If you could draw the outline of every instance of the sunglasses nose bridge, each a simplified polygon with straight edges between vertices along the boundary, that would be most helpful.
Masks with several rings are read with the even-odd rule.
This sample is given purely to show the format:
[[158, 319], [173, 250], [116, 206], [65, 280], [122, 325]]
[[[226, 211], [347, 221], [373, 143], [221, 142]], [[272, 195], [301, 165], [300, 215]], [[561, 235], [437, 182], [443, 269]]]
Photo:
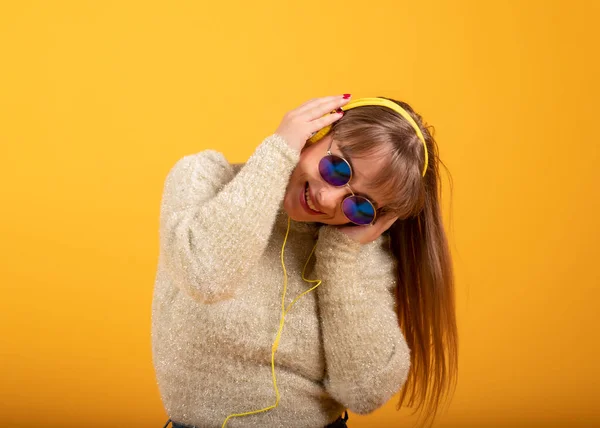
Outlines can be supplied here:
[[349, 194], [349, 190], [347, 185], [340, 186], [338, 187], [325, 182], [323, 187], [316, 193], [317, 202], [321, 207], [325, 208], [330, 212], [334, 211]]

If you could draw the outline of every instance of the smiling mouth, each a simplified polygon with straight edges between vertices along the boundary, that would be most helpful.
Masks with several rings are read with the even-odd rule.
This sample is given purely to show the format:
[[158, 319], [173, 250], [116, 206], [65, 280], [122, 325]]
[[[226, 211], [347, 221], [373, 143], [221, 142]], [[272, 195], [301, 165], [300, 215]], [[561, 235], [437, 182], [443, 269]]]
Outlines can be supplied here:
[[308, 208], [313, 212], [319, 214], [323, 214], [322, 212], [317, 210], [313, 203], [310, 199], [309, 189], [309, 185], [307, 181], [305, 185], [304, 195], [304, 199]]

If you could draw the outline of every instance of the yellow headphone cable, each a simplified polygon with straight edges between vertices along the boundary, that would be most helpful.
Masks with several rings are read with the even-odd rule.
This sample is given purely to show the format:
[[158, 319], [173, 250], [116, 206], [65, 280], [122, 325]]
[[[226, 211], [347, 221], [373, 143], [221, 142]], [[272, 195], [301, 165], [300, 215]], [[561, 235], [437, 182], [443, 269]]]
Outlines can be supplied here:
[[222, 428], [225, 428], [226, 423], [230, 418], [254, 414], [270, 410], [278, 406], [280, 399], [280, 395], [277, 386], [274, 364], [274, 359], [275, 353], [278, 347], [284, 323], [285, 317], [294, 303], [302, 296], [315, 289], [320, 285], [322, 281], [317, 279], [314, 280], [306, 279], [304, 275], [307, 266], [316, 248], [317, 243], [313, 248], [304, 266], [302, 273], [302, 279], [306, 282], [317, 283], [316, 285], [296, 297], [290, 304], [286, 310], [285, 307], [285, 298], [287, 286], [287, 274], [284, 262], [284, 250], [290, 228], [291, 220], [288, 215], [288, 225], [281, 252], [281, 259], [284, 275], [284, 285], [282, 298], [280, 326], [275, 340], [272, 346], [271, 362], [272, 366], [272, 374], [273, 382], [276, 394], [276, 401], [274, 405], [262, 409], [249, 412], [232, 414], [228, 416], [222, 424]]

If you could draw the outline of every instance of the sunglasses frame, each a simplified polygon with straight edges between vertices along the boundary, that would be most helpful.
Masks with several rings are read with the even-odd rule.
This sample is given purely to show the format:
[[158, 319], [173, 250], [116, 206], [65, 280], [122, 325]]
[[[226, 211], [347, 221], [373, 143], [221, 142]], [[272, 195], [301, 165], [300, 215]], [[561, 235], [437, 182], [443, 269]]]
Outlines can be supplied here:
[[[348, 166], [350, 170], [350, 176], [347, 182], [340, 186], [336, 186], [330, 183], [323, 177], [321, 173], [319, 167], [319, 173], [322, 179], [330, 185], [337, 188], [342, 187], [346, 187], [350, 190], [351, 194], [347, 196], [342, 200], [341, 205], [342, 206], [341, 210], [346, 219], [352, 223], [359, 226], [366, 226], [373, 225], [377, 217], [377, 204], [376, 204], [368, 198], [361, 195], [356, 195], [351, 188], [349, 184], [353, 176], [353, 169], [350, 163], [343, 157], [332, 153], [331, 151], [331, 147], [333, 143], [333, 139], [331, 139], [330, 143], [325, 156], [323, 156], [319, 162], [320, 163], [325, 157], [330, 156], [343, 160]], [[351, 197], [359, 197], [364, 199], [369, 202], [372, 206], [374, 210], [374, 215], [373, 219], [370, 223], [366, 224], [360, 224], [355, 222], [348, 218], [344, 211], [343, 206], [344, 201]]]

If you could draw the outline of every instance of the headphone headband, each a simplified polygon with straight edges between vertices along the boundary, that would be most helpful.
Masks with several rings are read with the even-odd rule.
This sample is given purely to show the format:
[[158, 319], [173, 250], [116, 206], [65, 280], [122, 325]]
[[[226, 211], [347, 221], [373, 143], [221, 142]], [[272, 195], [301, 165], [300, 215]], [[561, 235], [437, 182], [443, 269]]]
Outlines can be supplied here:
[[[377, 105], [387, 107], [400, 114], [403, 118], [407, 120], [414, 129], [418, 137], [424, 145], [424, 167], [422, 173], [424, 177], [428, 166], [428, 153], [426, 143], [423, 135], [420, 129], [414, 120], [406, 110], [396, 103], [387, 99], [374, 97], [372, 98], [361, 98], [351, 101], [340, 108], [343, 110], [347, 110], [358, 107], [372, 105]], [[325, 136], [331, 128], [331, 126], [327, 126], [318, 132], [308, 140], [311, 142], [316, 142]]]

